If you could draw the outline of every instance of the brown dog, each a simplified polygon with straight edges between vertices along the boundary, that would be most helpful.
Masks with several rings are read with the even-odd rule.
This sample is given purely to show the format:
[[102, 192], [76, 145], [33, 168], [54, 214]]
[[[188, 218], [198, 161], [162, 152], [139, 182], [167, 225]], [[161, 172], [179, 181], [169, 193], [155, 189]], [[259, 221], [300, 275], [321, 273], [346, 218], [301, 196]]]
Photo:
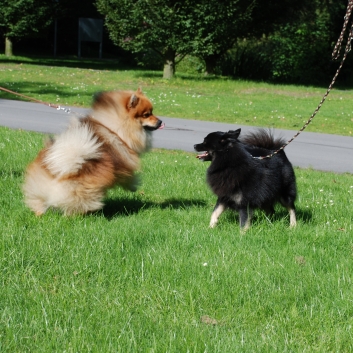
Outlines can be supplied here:
[[50, 207], [59, 208], [65, 215], [76, 214], [82, 214], [102, 208], [106, 190], [118, 184], [128, 190], [135, 191], [138, 183], [134, 172], [139, 170], [140, 164], [140, 155], [151, 147], [152, 131], [164, 127], [161, 120], [152, 114], [152, 103], [142, 93], [139, 88], [136, 92], [130, 91], [120, 91], [104, 92], [97, 95], [94, 100], [91, 113], [86, 117], [73, 120], [67, 130], [47, 143], [46, 147], [40, 151], [37, 157], [28, 167], [23, 188], [26, 204], [38, 215], [42, 215]]

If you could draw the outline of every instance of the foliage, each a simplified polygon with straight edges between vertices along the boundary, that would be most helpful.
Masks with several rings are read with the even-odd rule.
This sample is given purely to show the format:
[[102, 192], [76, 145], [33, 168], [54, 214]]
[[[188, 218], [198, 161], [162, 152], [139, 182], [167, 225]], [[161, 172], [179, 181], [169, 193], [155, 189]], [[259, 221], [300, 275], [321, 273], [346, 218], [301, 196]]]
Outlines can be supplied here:
[[[227, 50], [231, 48], [238, 38], [251, 34], [257, 33], [250, 24], [258, 19], [252, 17], [252, 10], [257, 14], [263, 5], [243, 0], [233, 1], [229, 0], [221, 2], [214, 0], [182, 1], [151, 0], [147, 2], [142, 0], [137, 0], [133, 2], [125, 0], [97, 0], [96, 4], [99, 11], [106, 16], [106, 23], [113, 41], [126, 49], [136, 52], [145, 52], [148, 48], [152, 48], [166, 60], [172, 61], [173, 71], [175, 67], [174, 61], [178, 54], [181, 58], [188, 53], [204, 59], [206, 63], [206, 72], [212, 72], [218, 60]], [[301, 3], [296, 0], [296, 4]]]
[[[270, 6], [266, 3], [255, 1], [250, 2], [243, 0], [234, 1], [230, 0], [221, 2], [213, 0], [183, 1], [157, 0], [146, 1], [142, 0], [129, 1], [125, 0], [97, 0], [97, 6], [99, 11], [106, 16], [106, 24], [110, 32], [111, 37], [115, 43], [135, 52], [142, 52], [152, 48], [162, 56], [165, 61], [171, 61], [173, 71], [175, 67], [175, 59], [178, 54], [181, 58], [188, 53], [203, 59], [206, 66], [206, 73], [213, 73], [218, 61], [234, 44], [240, 38], [258, 36], [271, 31], [276, 23], [292, 21], [297, 17], [298, 9], [302, 8], [306, 2], [289, 0], [285, 1], [272, 1]], [[274, 13], [281, 13], [280, 17], [275, 17]], [[263, 16], [264, 11], [267, 15], [265, 21]]]
[[145, 69], [152, 70], [156, 70], [160, 71], [161, 67], [163, 67], [164, 63], [163, 58], [162, 56], [152, 49], [149, 48], [145, 50], [140, 52], [130, 54], [133, 59], [137, 64], [137, 66], [143, 67]]
[[193, 37], [192, 26], [192, 18], [189, 13], [193, 7], [193, 1], [180, 2], [176, 1], [154, 0], [147, 1], [141, 0], [129, 1], [131, 0], [97, 0], [96, 4], [99, 11], [106, 16], [105, 23], [109, 30], [110, 36], [114, 43], [134, 52], [144, 52], [151, 48], [161, 56], [164, 61], [164, 65], [170, 65], [170, 70], [169, 75], [174, 75], [176, 55], [185, 56], [190, 50], [190, 43]]
[[[324, 2], [310, 2], [305, 9], [296, 20], [290, 23], [274, 24], [272, 32], [261, 38], [237, 42], [233, 50], [229, 51], [222, 67], [222, 73], [238, 77], [250, 79], [259, 79], [277, 82], [292, 82], [304, 84], [328, 84], [339, 65], [331, 61], [331, 53], [339, 35], [343, 23], [342, 19], [346, 8], [342, 3]], [[349, 57], [341, 75], [346, 79], [351, 77], [351, 70], [349, 66], [352, 61]]]
[[13, 41], [27, 36], [31, 33], [39, 32], [49, 25], [52, 21], [54, 12], [58, 2], [43, 0], [2, 0], [0, 8], [0, 33], [5, 40], [5, 56], [13, 56]]
[[318, 5], [316, 1], [296, 0], [278, 0], [264, 1], [256, 0], [252, 14], [252, 22], [248, 23], [247, 32], [250, 34], [246, 37], [260, 38], [273, 32], [276, 27], [285, 24], [291, 25], [301, 19], [309, 12]]
[[314, 74], [317, 83], [327, 81], [329, 71], [332, 50], [331, 46], [333, 40], [338, 38], [334, 38], [332, 27], [333, 22], [330, 7], [318, 1], [310, 10], [301, 16], [300, 20], [290, 26], [285, 24], [281, 26], [273, 34], [269, 36], [268, 55], [272, 57], [271, 79], [285, 81], [300, 82], [304, 83], [309, 82], [314, 82]]
[[0, 8], [0, 32], [4, 37], [11, 38], [20, 38], [27, 35], [32, 31], [37, 32], [52, 22], [52, 16], [57, 5], [57, 1], [37, 0], [2, 0]]
[[[330, 56], [329, 35], [319, 30], [315, 32], [305, 24], [301, 24], [298, 29], [288, 26], [284, 26], [276, 33], [271, 36], [269, 40], [268, 50], [272, 53], [272, 59], [271, 75], [270, 79], [274, 80], [306, 83], [311, 82], [320, 83], [328, 80], [328, 69], [330, 62]], [[325, 23], [318, 21], [318, 26], [323, 25], [325, 28]], [[313, 75], [319, 74], [314, 80]]]
[[242, 0], [225, 2], [213, 1], [206, 0], [201, 4], [202, 11], [195, 11], [195, 25], [198, 35], [195, 40], [193, 50], [193, 54], [204, 59], [206, 66], [206, 73], [214, 73], [215, 68], [223, 66], [222, 60], [227, 51], [231, 49], [242, 40], [250, 41], [255, 38], [259, 39], [273, 32], [276, 27], [282, 24], [286, 24], [290, 26], [297, 21], [302, 11], [306, 11], [308, 7], [307, 1], [301, 0], [297, 1], [289, 0], [275, 0], [270, 2], [256, 1], [251, 2]]
[[200, 74], [205, 72], [205, 65], [203, 60], [198, 57], [189, 55], [188, 55], [183, 58], [183, 59], [177, 66], [177, 70], [179, 73], [195, 75]]
[[200, 0], [194, 4], [192, 26], [192, 30], [195, 35], [192, 41], [192, 50], [191, 54], [204, 60], [206, 67], [205, 74], [211, 74], [215, 73], [215, 69], [220, 57], [229, 49], [234, 45], [238, 38], [243, 37], [247, 34], [248, 23], [251, 21], [251, 17], [255, 2], [241, 1], [243, 0], [234, 1]]

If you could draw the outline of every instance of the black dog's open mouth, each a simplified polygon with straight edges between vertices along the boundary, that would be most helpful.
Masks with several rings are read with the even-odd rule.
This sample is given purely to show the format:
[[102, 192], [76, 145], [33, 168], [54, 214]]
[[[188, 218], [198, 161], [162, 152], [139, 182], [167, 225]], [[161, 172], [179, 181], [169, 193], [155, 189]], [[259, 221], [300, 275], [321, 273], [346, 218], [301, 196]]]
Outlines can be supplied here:
[[203, 152], [197, 155], [196, 158], [201, 159], [199, 160], [204, 160], [209, 158], [209, 155], [207, 151], [205, 152]]

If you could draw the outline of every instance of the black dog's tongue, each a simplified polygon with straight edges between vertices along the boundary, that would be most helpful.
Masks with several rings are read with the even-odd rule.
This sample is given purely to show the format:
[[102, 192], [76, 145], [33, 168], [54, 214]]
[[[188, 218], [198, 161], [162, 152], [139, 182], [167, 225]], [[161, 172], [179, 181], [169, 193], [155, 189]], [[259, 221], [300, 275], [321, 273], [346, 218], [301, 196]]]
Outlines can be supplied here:
[[202, 153], [197, 155], [196, 158], [201, 159], [202, 159], [208, 156], [208, 152], [204, 152]]

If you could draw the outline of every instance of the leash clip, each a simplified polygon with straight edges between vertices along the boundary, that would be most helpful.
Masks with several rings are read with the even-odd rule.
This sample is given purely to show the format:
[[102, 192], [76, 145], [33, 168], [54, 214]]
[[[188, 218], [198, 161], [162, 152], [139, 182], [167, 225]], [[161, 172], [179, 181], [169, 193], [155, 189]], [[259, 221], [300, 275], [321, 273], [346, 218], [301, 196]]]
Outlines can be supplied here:
[[66, 113], [70, 113], [71, 111], [71, 109], [69, 108], [67, 108], [59, 106], [58, 105], [57, 110], [62, 110]]

